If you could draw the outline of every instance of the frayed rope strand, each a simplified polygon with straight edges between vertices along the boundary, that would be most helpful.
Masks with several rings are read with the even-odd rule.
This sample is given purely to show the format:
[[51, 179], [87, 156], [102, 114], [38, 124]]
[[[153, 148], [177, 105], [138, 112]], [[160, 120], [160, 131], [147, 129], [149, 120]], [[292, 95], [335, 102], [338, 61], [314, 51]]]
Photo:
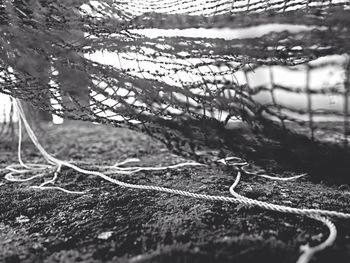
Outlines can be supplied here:
[[[45, 186], [49, 184], [54, 184], [62, 167], [63, 166], [68, 167], [85, 174], [98, 175], [93, 173], [93, 171], [85, 170], [71, 163], [57, 159], [48, 153], [39, 142], [38, 139], [28, 123], [22, 107], [19, 101], [15, 99], [14, 104], [17, 110], [19, 126], [18, 158], [20, 164], [11, 165], [5, 168], [11, 172], [5, 175], [5, 179], [12, 182], [27, 182], [43, 176], [47, 173], [53, 173], [54, 177], [38, 186], [31, 186], [35, 189], [53, 189], [60, 190], [67, 193], [78, 194], [82, 194], [87, 193], [80, 191], [72, 191], [64, 189], [60, 187], [52, 186]], [[108, 173], [119, 174], [131, 174], [142, 171], [156, 171], [170, 169], [174, 169], [187, 166], [203, 166], [205, 165], [195, 162], [186, 162], [163, 167], [119, 167], [122, 165], [132, 162], [137, 162], [140, 160], [135, 158], [119, 162], [111, 166], [98, 166], [97, 169], [107, 170]], [[49, 164], [44, 165], [42, 164], [25, 164], [22, 159], [21, 153], [22, 143], [22, 129], [23, 124], [33, 143], [45, 159]], [[46, 171], [39, 174], [37, 174], [28, 178], [20, 178], [19, 175], [21, 175], [40, 172], [41, 171]], [[103, 173], [99, 173], [98, 176], [102, 177]]]

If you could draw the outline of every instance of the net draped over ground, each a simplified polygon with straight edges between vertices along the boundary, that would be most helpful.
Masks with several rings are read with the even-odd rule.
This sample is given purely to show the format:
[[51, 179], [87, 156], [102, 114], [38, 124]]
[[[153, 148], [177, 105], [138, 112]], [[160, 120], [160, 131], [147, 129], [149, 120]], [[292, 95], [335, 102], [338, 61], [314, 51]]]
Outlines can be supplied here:
[[[232, 120], [240, 119], [248, 123], [257, 131], [262, 132], [268, 128], [285, 134], [296, 133], [310, 139], [323, 142], [326, 134], [331, 135], [336, 131], [340, 133], [337, 144], [343, 148], [347, 147], [349, 131], [349, 48], [350, 2], [345, 0], [331, 1], [272, 1], [264, 0], [238, 1], [188, 0], [154, 1], [77, 1], [47, 1], [37, 0], [12, 2], [4, 0], [0, 2], [0, 92], [28, 101], [37, 107], [63, 117], [107, 124], [145, 132], [165, 143], [176, 152], [186, 155], [196, 155], [201, 146], [229, 149], [235, 144], [230, 126]], [[267, 26], [273, 24], [304, 26], [297, 31], [285, 30], [273, 30], [261, 35], [230, 39], [181, 36], [159, 36], [153, 37], [142, 34], [142, 29], [247, 29], [253, 26]], [[316, 85], [311, 84], [312, 75], [325, 68], [332, 68], [341, 75], [337, 83]], [[305, 78], [302, 86], [294, 83], [281, 84], [276, 82], [276, 69], [294, 72], [305, 72]], [[333, 97], [340, 102], [336, 108], [313, 107], [317, 97]], [[291, 97], [301, 96], [304, 106], [281, 103], [277, 95], [282, 92]], [[259, 84], [253, 84], [253, 74], [261, 69], [266, 70], [270, 80]], [[332, 118], [341, 123], [340, 127], [324, 126], [316, 120], [321, 116]], [[91, 57], [98, 53], [114, 59], [114, 65], [101, 63]], [[291, 124], [301, 127], [297, 130]]]

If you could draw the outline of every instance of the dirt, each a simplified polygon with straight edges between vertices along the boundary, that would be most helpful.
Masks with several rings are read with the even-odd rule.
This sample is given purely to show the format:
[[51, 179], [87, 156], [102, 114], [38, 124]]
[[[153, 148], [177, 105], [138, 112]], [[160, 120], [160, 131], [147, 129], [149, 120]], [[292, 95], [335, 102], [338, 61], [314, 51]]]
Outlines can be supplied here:
[[[305, 217], [268, 211], [257, 208], [221, 202], [206, 201], [152, 191], [126, 189], [92, 176], [83, 175], [64, 167], [55, 185], [71, 190], [88, 191], [85, 195], [69, 194], [55, 190], [36, 190], [31, 187], [51, 178], [51, 174], [26, 183], [11, 183], [4, 179], [6, 165], [18, 162], [16, 148], [11, 143], [2, 141], [0, 145], [0, 262], [209, 262], [296, 262], [300, 254], [299, 247], [304, 244], [316, 245], [328, 237], [328, 229], [320, 223]], [[134, 157], [141, 159], [140, 166], [155, 166], [179, 163], [185, 159], [171, 153], [160, 143], [144, 135], [121, 129], [94, 125], [80, 125], [76, 126], [53, 126], [45, 136], [45, 148], [54, 155], [64, 160], [75, 161], [86, 168], [96, 165], [108, 164]], [[315, 182], [307, 176], [294, 181], [278, 182], [257, 177], [245, 175], [237, 188], [237, 192], [258, 200], [301, 208], [314, 208], [334, 210], [350, 213], [350, 185], [333, 185], [327, 182]], [[117, 175], [118, 179], [127, 182], [162, 186], [215, 195], [230, 195], [228, 191], [237, 173], [230, 167], [213, 165], [211, 166], [178, 168], [174, 170], [140, 172], [133, 175]], [[338, 236], [334, 246], [316, 255], [313, 262], [350, 262], [350, 220], [333, 219], [338, 229]], [[44, 162], [39, 153], [30, 142], [25, 141], [23, 155], [27, 162]], [[279, 176], [292, 176], [291, 172], [282, 172]]]

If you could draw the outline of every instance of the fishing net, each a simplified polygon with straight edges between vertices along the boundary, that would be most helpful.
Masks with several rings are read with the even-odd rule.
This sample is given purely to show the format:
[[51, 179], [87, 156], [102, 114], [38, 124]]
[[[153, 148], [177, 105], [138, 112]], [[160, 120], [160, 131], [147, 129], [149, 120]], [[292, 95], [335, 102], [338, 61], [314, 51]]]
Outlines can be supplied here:
[[[86, 1], [2, 0], [0, 4], [0, 92], [29, 103], [45, 112], [49, 112], [64, 118], [107, 124], [143, 132], [163, 142], [176, 153], [205, 162], [234, 153], [249, 160], [274, 159], [293, 168], [315, 174], [321, 173], [339, 178], [343, 174], [348, 180], [349, 162], [348, 140], [349, 134], [349, 46], [350, 2], [343, 0], [312, 1], [260, 0], [237, 1], [213, 0]], [[48, 154], [38, 140], [26, 119], [24, 106], [16, 102], [19, 113], [19, 127], [25, 126], [29, 136], [48, 164], [26, 164], [21, 160], [19, 143], [20, 166], [11, 165], [5, 179], [12, 181], [28, 181], [50, 171], [55, 177], [36, 187], [40, 189], [57, 189], [76, 194], [80, 193], [52, 186], [63, 165], [81, 173], [97, 176], [122, 187], [159, 191], [202, 199], [256, 206], [265, 209], [307, 216], [323, 222], [329, 229], [330, 235], [324, 243], [313, 248], [306, 248], [298, 262], [308, 262], [314, 253], [332, 244], [336, 236], [336, 228], [326, 217], [349, 218], [349, 214], [317, 209], [302, 209], [275, 205], [241, 196], [234, 189], [240, 179], [240, 172], [272, 179], [268, 175], [250, 171], [248, 164], [240, 158], [222, 159], [238, 169], [237, 178], [230, 189], [231, 197], [206, 195], [163, 187], [125, 183], [109, 176], [106, 170], [110, 173], [132, 174], [145, 168], [120, 167], [121, 163], [94, 171], [81, 168], [70, 162], [62, 161]], [[30, 172], [35, 173], [30, 179], [17, 177]]]
[[[316, 168], [315, 163], [324, 163], [318, 153], [331, 152], [340, 174], [344, 169], [349, 133], [349, 14], [349, 1], [342, 0], [316, 1], [268, 1], [264, 0], [238, 1], [185, 0], [163, 1], [64, 1], [18, 0], [14, 1], [1, 1], [0, 10], [1, 35], [0, 60], [0, 92], [28, 102], [41, 109], [65, 118], [108, 124], [144, 132], [162, 141], [176, 153], [206, 161], [203, 153], [210, 149], [219, 155], [239, 149], [244, 154], [256, 158], [259, 146], [263, 152], [262, 141], [272, 147], [271, 154], [280, 155], [281, 145], [275, 148], [268, 138], [276, 139], [288, 153], [282, 156], [292, 162], [298, 159], [304, 169]], [[253, 140], [254, 150], [246, 146], [247, 140], [235, 127], [239, 121], [246, 122], [260, 141]], [[235, 37], [230, 38], [209, 36], [221, 30], [234, 30]], [[209, 30], [205, 37], [193, 35], [196, 29]], [[303, 155], [295, 159], [294, 150], [303, 147]], [[327, 151], [316, 150], [312, 157], [308, 157], [315, 145]], [[191, 29], [192, 34], [182, 35], [187, 29]], [[162, 32], [153, 37], [149, 32]], [[317, 165], [318, 172], [325, 167]], [[164, 36], [164, 31], [173, 34]]]

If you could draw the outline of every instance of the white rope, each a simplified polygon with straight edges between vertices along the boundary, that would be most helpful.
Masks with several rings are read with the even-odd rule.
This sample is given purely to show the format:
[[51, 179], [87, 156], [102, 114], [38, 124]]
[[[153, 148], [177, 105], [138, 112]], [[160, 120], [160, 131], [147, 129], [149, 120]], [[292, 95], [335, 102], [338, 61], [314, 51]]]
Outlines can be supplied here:
[[[122, 187], [132, 188], [136, 189], [153, 190], [182, 195], [211, 200], [220, 200], [230, 202], [256, 206], [269, 210], [302, 215], [319, 215], [336, 217], [350, 219], [350, 214], [341, 212], [317, 209], [302, 209], [272, 204], [248, 198], [235, 194], [235, 198], [223, 196], [214, 196], [202, 194], [197, 194], [185, 191], [156, 186], [133, 184], [123, 182], [112, 178], [100, 172], [83, 169], [71, 163], [60, 160], [48, 154], [43, 147], [42, 147], [28, 123], [20, 103], [16, 99], [15, 106], [17, 107], [20, 119], [22, 120], [29, 135], [35, 145], [45, 158], [47, 160], [51, 163], [57, 166], [66, 166], [84, 174], [95, 175], [113, 183]], [[201, 164], [195, 163], [197, 165]]]
[[[304, 245], [299, 248], [302, 253], [297, 262], [298, 263], [308, 263], [314, 255], [316, 253], [323, 250], [328, 247], [332, 245], [335, 241], [337, 236], [337, 231], [335, 225], [328, 219], [322, 216], [316, 215], [306, 215], [311, 218], [319, 221], [325, 224], [328, 228], [330, 233], [328, 237], [325, 241], [318, 245], [313, 247], [311, 247], [308, 245]], [[248, 198], [247, 198], [239, 194], [234, 190], [238, 184], [242, 175], [239, 171], [234, 182], [231, 186], [229, 190], [232, 195], [238, 198], [242, 198], [248, 200], [253, 200]], [[278, 211], [282, 211], [280, 210], [275, 210]], [[275, 207], [276, 209], [276, 205], [274, 205]]]
[[[57, 178], [62, 166], [70, 167], [71, 168], [82, 173], [100, 176], [107, 180], [107, 176], [102, 173], [86, 170], [68, 162], [57, 159], [48, 153], [39, 142], [34, 132], [29, 125], [20, 102], [18, 100], [14, 100], [14, 104], [17, 110], [19, 125], [19, 134], [18, 153], [19, 165], [11, 165], [5, 168], [11, 172], [5, 175], [5, 179], [12, 182], [24, 182], [32, 180], [45, 175], [44, 172], [28, 178], [20, 178], [17, 176], [29, 173], [35, 173], [44, 170], [47, 172], [54, 173], [54, 177], [50, 180], [45, 182], [38, 186], [32, 186], [32, 188], [39, 189], [56, 189], [67, 193], [78, 194], [83, 194], [86, 192], [78, 191], [72, 191], [59, 187], [45, 186], [49, 184], [53, 184]], [[108, 173], [121, 174], [130, 174], [142, 171], [156, 171], [169, 169], [173, 169], [186, 166], [203, 166], [205, 165], [195, 162], [186, 162], [168, 166], [162, 167], [118, 167], [127, 163], [140, 161], [136, 158], [134, 159], [130, 159], [117, 163], [112, 166], [99, 166], [96, 168], [109, 170]], [[31, 140], [43, 156], [49, 163], [48, 165], [38, 164], [25, 164], [22, 159], [21, 155], [22, 135], [22, 126], [23, 124]]]
[[47, 190], [57, 190], [70, 194], [84, 194], [87, 192], [83, 191], [74, 191], [68, 190], [64, 188], [56, 186], [44, 186], [46, 187], [40, 186], [32, 186], [30, 187], [34, 189]]
[[[48, 187], [47, 184], [52, 184], [56, 180], [59, 170], [64, 166], [71, 168], [78, 172], [88, 175], [94, 175], [119, 186], [134, 189], [150, 190], [185, 196], [200, 199], [215, 201], [221, 201], [259, 207], [263, 209], [280, 212], [308, 216], [324, 222], [329, 227], [330, 231], [329, 237], [325, 242], [318, 246], [304, 250], [304, 254], [301, 257], [303, 261], [297, 263], [307, 263], [311, 256], [315, 253], [332, 244], [336, 236], [336, 230], [333, 224], [323, 216], [332, 217], [336, 217], [346, 219], [350, 219], [350, 214], [341, 212], [317, 209], [304, 209], [278, 205], [260, 201], [245, 197], [233, 191], [240, 179], [242, 173], [238, 170], [237, 178], [230, 188], [230, 192], [233, 197], [206, 195], [208, 194], [199, 194], [187, 191], [157, 186], [126, 183], [110, 177], [104, 173], [100, 172], [83, 169], [71, 163], [57, 159], [46, 152], [39, 142], [36, 136], [26, 120], [25, 115], [19, 101], [15, 101], [15, 105], [19, 116], [19, 123], [23, 122], [26, 130], [29, 136], [37, 148], [50, 165], [29, 166], [20, 161], [25, 170], [18, 170], [20, 174], [31, 171], [34, 172], [46, 168], [50, 170], [56, 169], [54, 177], [49, 181], [33, 188], [46, 189], [54, 189], [63, 191], [69, 193], [77, 193], [82, 194], [86, 192], [77, 192], [71, 191], [58, 187]], [[134, 173], [143, 170], [161, 170], [180, 167], [186, 165], [202, 165], [197, 163], [187, 163], [164, 167], [131, 167], [123, 168], [118, 166], [131, 162], [129, 159], [111, 166], [103, 166], [102, 169], [111, 169], [116, 173]], [[13, 180], [17, 169], [10, 165], [8, 168], [11, 172], [9, 177]], [[265, 176], [261, 176], [270, 179], [274, 179], [277, 177]], [[243, 161], [240, 165], [247, 165]], [[294, 179], [303, 175], [292, 177]], [[21, 158], [20, 153], [18, 158]], [[131, 161], [137, 161], [134, 159]]]
[[247, 168], [249, 165], [249, 163], [238, 157], [232, 156], [233, 157], [228, 157], [221, 159], [217, 160], [217, 162], [230, 166], [239, 167], [245, 174], [250, 175], [261, 177], [267, 179], [279, 181], [288, 181], [298, 179], [307, 175], [307, 173], [304, 173], [299, 175], [288, 177], [282, 177], [272, 176], [262, 173], [266, 171], [259, 169], [261, 170], [250, 172]]
[[312, 218], [316, 220], [321, 222], [328, 227], [329, 231], [329, 233], [328, 237], [325, 241], [318, 245], [313, 247], [311, 247], [307, 244], [300, 247], [300, 250], [302, 253], [297, 262], [298, 263], [307, 263], [311, 260], [314, 255], [314, 254], [327, 248], [333, 245], [336, 239], [337, 235], [337, 230], [334, 224], [328, 219], [324, 217], [320, 216], [309, 216]]
[[286, 181], [298, 179], [307, 175], [307, 173], [304, 173], [299, 175], [288, 177], [282, 177], [272, 176], [264, 174], [257, 174], [257, 176], [268, 179], [272, 180], [281, 181]]

